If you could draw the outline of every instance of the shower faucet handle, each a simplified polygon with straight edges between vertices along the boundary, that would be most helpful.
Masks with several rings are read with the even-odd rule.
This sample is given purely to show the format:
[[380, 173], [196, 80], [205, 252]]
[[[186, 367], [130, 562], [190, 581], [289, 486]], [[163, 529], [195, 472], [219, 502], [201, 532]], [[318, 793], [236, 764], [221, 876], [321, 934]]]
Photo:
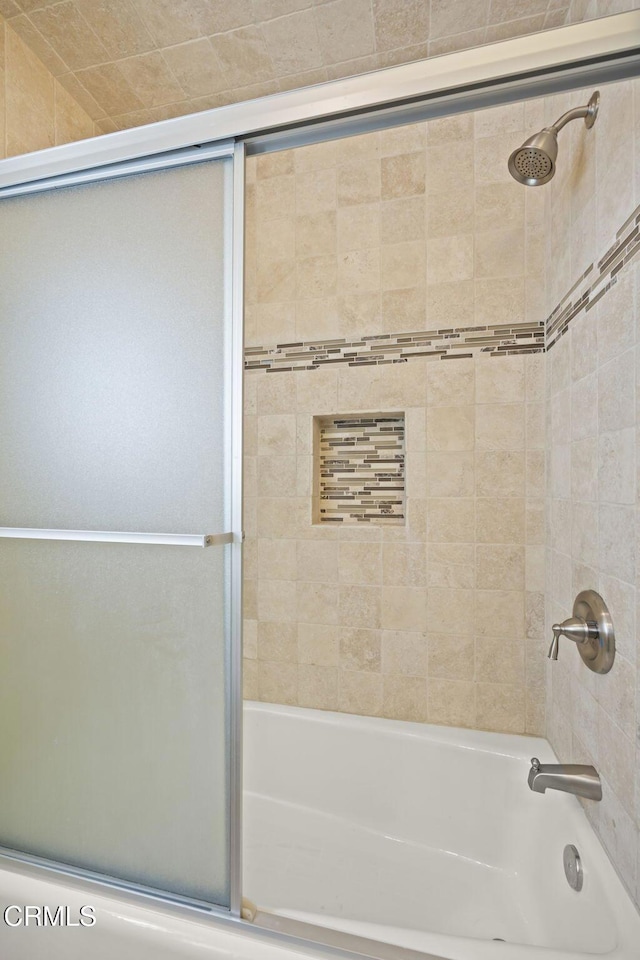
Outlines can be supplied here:
[[569, 618], [561, 623], [552, 624], [553, 637], [549, 653], [549, 658], [553, 660], [558, 660], [559, 640], [560, 636], [564, 636], [572, 640], [578, 644], [585, 644], [591, 639], [597, 639], [598, 635], [597, 624], [585, 620], [581, 617], [573, 617]]
[[594, 672], [605, 673], [611, 669], [615, 655], [615, 638], [612, 621], [607, 606], [599, 594], [591, 590], [585, 590], [578, 594], [574, 602], [573, 616], [562, 622], [552, 625], [553, 637], [548, 655], [549, 659], [558, 660], [559, 642], [560, 636], [564, 636], [574, 641], [584, 663]]

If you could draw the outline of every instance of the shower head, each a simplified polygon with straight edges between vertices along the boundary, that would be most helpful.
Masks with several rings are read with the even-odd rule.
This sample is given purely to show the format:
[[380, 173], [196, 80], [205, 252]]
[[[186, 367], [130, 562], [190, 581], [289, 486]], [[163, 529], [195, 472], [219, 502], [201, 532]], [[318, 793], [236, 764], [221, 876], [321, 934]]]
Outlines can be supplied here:
[[587, 106], [573, 109], [564, 114], [556, 123], [530, 138], [512, 153], [508, 162], [508, 167], [511, 174], [518, 182], [528, 186], [535, 186], [545, 184], [554, 176], [558, 147], [558, 132], [571, 120], [584, 118], [585, 126], [589, 129], [594, 125], [597, 116], [599, 103], [599, 92], [595, 91]]
[[546, 128], [539, 133], [530, 138], [519, 148], [512, 153], [509, 159], [508, 165], [510, 173], [518, 182], [530, 186], [542, 185], [550, 180], [555, 172], [555, 163], [558, 151], [557, 131], [552, 128]]

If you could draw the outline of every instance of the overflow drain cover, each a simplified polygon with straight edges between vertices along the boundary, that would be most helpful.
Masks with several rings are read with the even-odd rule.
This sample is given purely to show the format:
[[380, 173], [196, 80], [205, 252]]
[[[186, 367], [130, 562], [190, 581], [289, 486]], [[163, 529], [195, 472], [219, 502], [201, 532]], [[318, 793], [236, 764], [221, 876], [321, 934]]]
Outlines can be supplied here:
[[563, 856], [564, 872], [570, 886], [577, 892], [581, 891], [583, 884], [583, 870], [580, 856], [576, 846], [569, 844], [564, 847]]

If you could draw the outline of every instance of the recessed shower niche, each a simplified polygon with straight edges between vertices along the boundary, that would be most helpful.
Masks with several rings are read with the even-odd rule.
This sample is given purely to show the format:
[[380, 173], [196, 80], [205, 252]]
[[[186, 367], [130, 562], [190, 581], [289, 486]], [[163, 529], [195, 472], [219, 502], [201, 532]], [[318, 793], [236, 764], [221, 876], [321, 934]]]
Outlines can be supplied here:
[[314, 417], [314, 492], [313, 519], [315, 523], [323, 523], [404, 525], [406, 515], [405, 486], [405, 413], [394, 412]]

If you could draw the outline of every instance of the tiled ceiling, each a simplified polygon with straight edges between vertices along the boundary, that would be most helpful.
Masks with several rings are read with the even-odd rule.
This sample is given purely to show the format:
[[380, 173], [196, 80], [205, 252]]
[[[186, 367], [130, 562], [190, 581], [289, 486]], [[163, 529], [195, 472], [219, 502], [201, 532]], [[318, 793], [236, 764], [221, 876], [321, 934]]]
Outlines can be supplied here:
[[570, 0], [0, 0], [0, 13], [105, 132], [119, 129], [371, 70], [557, 26], [577, 18]]

